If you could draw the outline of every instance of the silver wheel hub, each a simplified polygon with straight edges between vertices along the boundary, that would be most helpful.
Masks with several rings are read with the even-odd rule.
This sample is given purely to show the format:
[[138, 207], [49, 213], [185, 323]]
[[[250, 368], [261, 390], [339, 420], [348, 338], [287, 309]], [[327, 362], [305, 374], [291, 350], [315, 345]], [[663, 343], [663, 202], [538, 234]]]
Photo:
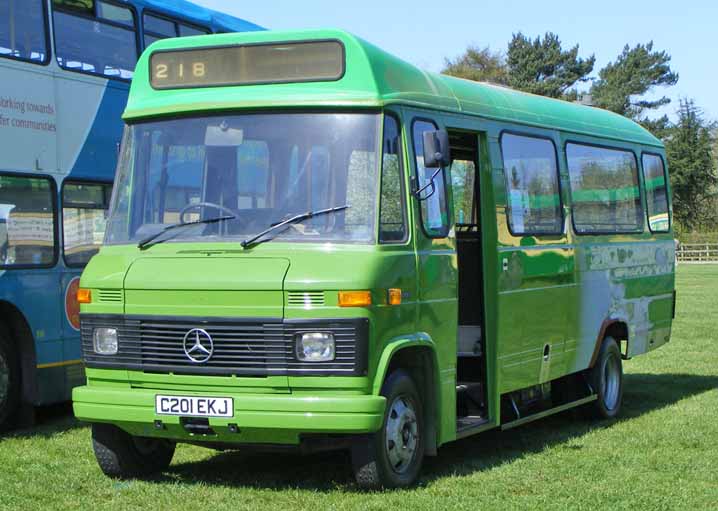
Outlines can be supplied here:
[[609, 410], [614, 410], [618, 405], [620, 386], [620, 362], [614, 354], [604, 360], [602, 371], [601, 388], [601, 393], [605, 408]]
[[2, 353], [0, 353], [0, 404], [6, 401], [8, 396], [9, 388], [9, 380], [10, 376], [9, 371], [9, 367]]
[[418, 426], [416, 413], [410, 400], [400, 395], [391, 403], [386, 423], [385, 446], [387, 457], [394, 471], [398, 473], [403, 473], [409, 468], [416, 454], [419, 438]]

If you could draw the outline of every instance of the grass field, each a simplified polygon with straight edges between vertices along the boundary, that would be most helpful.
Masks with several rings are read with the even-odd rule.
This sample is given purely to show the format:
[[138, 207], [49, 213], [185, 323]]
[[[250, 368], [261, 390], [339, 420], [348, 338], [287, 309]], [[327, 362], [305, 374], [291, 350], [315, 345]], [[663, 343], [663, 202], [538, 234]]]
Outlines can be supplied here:
[[624, 409], [620, 421], [589, 422], [570, 412], [504, 433], [491, 432], [443, 447], [438, 457], [430, 458], [419, 487], [408, 491], [367, 493], [356, 490], [345, 454], [307, 456], [279, 455], [220, 454], [193, 446], [180, 446], [170, 470], [156, 480], [119, 482], [103, 477], [91, 452], [89, 428], [72, 420], [67, 407], [45, 411], [42, 425], [0, 439], [0, 508], [25, 509], [44, 507], [55, 509], [254, 509], [464, 509], [475, 511], [486, 509], [692, 509], [718, 509], [718, 265], [678, 268], [678, 312], [672, 341], [664, 348], [626, 363]]

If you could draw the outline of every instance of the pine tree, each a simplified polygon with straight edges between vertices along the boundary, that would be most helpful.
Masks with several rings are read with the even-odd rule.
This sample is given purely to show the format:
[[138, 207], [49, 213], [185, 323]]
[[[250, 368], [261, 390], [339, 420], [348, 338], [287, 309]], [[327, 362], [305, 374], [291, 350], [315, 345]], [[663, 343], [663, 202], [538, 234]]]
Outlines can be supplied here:
[[507, 58], [509, 76], [508, 85], [516, 89], [540, 95], [556, 98], [560, 98], [567, 94], [577, 83], [587, 81], [595, 63], [595, 56], [584, 59], [578, 57], [579, 45], [567, 50], [563, 49], [559, 38], [555, 33], [547, 32], [543, 39], [539, 36], [532, 40], [520, 33], [514, 35], [509, 44]]
[[674, 218], [684, 229], [692, 230], [708, 226], [716, 220], [715, 202], [718, 179], [716, 166], [715, 141], [713, 134], [716, 125], [705, 121], [700, 110], [691, 99], [683, 99], [677, 112], [678, 120], [666, 132], [665, 142], [670, 171], [673, 200]]
[[606, 109], [636, 120], [644, 121], [649, 129], [662, 127], [642, 118], [646, 110], [653, 110], [670, 103], [670, 99], [664, 96], [656, 100], [639, 99], [656, 86], [671, 86], [677, 83], [679, 75], [671, 70], [670, 63], [671, 57], [664, 51], [654, 51], [652, 41], [647, 44], [639, 44], [632, 48], [626, 45], [616, 61], [610, 63], [600, 70], [599, 77], [593, 84], [590, 91], [595, 106]]
[[487, 82], [502, 85], [508, 85], [508, 70], [504, 55], [500, 52], [495, 52], [488, 47], [480, 48], [473, 46], [469, 46], [464, 54], [452, 60], [447, 58], [442, 72], [445, 74], [475, 81]]

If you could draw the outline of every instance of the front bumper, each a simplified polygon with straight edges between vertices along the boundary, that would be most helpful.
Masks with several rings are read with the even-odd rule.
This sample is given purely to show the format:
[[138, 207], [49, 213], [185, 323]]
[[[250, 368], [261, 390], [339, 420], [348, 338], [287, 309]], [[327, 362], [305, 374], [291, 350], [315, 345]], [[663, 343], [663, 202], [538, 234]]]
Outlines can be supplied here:
[[[299, 444], [301, 434], [358, 434], [375, 432], [381, 427], [386, 403], [384, 397], [369, 395], [340, 395], [326, 396], [318, 394], [273, 395], [269, 394], [221, 394], [221, 397], [234, 397], [234, 418], [209, 418], [209, 426], [214, 430], [214, 435], [199, 435], [188, 433], [182, 425], [179, 417], [155, 414], [155, 395], [169, 392], [153, 390], [83, 386], [73, 389], [73, 407], [76, 418], [84, 421], [112, 423], [131, 434], [139, 436], [168, 438], [176, 441], [281, 444]], [[206, 393], [186, 392], [176, 392], [177, 395], [191, 396], [210, 395]], [[233, 432], [229, 425], [236, 425], [238, 431]], [[162, 420], [161, 427], [154, 423]]]

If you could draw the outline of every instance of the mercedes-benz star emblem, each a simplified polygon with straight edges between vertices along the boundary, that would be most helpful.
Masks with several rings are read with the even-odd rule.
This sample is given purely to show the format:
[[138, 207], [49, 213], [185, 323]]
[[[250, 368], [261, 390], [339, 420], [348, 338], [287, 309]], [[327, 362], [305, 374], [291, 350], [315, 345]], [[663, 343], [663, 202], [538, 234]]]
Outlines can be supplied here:
[[184, 351], [189, 360], [194, 363], [201, 364], [207, 362], [212, 356], [214, 351], [214, 347], [212, 338], [205, 329], [195, 328], [187, 332], [184, 337], [183, 344]]

